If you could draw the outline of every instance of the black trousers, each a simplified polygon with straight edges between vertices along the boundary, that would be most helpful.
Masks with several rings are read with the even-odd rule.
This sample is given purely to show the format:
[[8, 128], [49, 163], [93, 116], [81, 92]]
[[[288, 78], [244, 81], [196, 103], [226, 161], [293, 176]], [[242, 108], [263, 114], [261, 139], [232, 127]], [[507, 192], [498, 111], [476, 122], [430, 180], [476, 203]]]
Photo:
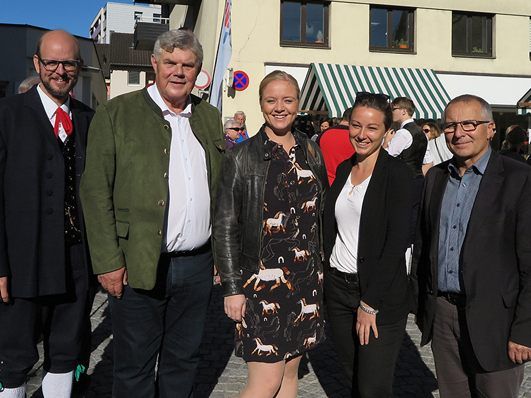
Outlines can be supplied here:
[[[199, 348], [202, 338], [212, 286], [213, 257], [210, 248], [206, 252], [197, 255], [170, 257], [163, 255], [158, 266], [157, 286], [151, 291], [136, 289], [126, 286], [121, 299], [109, 296], [113, 331], [114, 357], [114, 371], [113, 398], [149, 398], [154, 397], [158, 388], [158, 398], [168, 398], [191, 397], [193, 393], [193, 384], [199, 357]], [[155, 369], [158, 356], [157, 375]]]
[[368, 345], [361, 346], [355, 330], [357, 311], [360, 300], [359, 284], [357, 280], [348, 280], [338, 275], [327, 272], [325, 276], [325, 300], [329, 322], [332, 330], [332, 338], [341, 364], [352, 384], [352, 397], [363, 398], [381, 398], [392, 397], [392, 390], [395, 366], [405, 331], [407, 317], [394, 323], [383, 325], [377, 325], [379, 336], [377, 340], [371, 331]]
[[82, 244], [78, 244], [70, 247], [66, 256], [69, 282], [68, 286], [69, 290], [66, 294], [27, 299], [23, 298], [11, 298], [10, 303], [0, 305], [0, 380], [6, 388], [14, 388], [23, 384], [26, 380], [27, 375], [39, 358], [37, 347], [39, 337], [43, 334], [44, 358], [43, 367], [45, 371], [55, 373], [66, 373], [74, 370], [79, 361], [84, 339], [87, 334], [87, 325], [90, 325], [88, 306], [91, 304]]
[[466, 324], [464, 309], [449, 302], [444, 297], [437, 297], [436, 314], [433, 326], [432, 348], [441, 398], [517, 398], [524, 373], [524, 365], [516, 366], [512, 368], [500, 371], [486, 372], [482, 370], [473, 351]]

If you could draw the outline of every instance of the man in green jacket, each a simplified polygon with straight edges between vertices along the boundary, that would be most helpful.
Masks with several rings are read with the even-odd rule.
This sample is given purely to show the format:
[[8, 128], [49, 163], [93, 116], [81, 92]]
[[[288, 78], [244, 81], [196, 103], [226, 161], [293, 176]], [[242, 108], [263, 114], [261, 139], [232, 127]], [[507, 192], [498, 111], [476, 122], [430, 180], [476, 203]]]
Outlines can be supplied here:
[[[156, 84], [142, 90], [120, 96], [99, 107], [90, 127], [85, 172], [80, 186], [93, 269], [104, 289], [108, 292], [113, 324], [114, 362], [113, 397], [155, 397], [155, 379], [160, 397], [187, 397], [191, 395], [199, 351], [212, 284], [211, 215], [224, 144], [221, 120], [217, 109], [191, 94], [202, 63], [203, 54], [201, 45], [193, 33], [185, 30], [173, 30], [160, 35], [155, 44], [152, 63], [156, 76]], [[157, 377], [154, 371], [158, 355]]]

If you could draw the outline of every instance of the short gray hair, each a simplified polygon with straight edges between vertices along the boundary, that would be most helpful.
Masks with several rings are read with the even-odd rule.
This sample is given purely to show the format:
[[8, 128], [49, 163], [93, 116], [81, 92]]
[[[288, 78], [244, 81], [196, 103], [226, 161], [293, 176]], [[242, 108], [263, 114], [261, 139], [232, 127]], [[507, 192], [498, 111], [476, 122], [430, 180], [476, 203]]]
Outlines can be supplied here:
[[225, 121], [224, 126], [224, 130], [226, 130], [233, 127], [240, 127], [240, 123], [238, 122], [233, 118], [229, 118], [229, 119]]
[[183, 50], [191, 50], [195, 55], [197, 59], [196, 62], [196, 66], [199, 70], [203, 62], [203, 52], [202, 45], [192, 31], [184, 29], [178, 29], [174, 30], [170, 30], [160, 35], [157, 39], [154, 45], [153, 54], [158, 60], [163, 51], [172, 52], [176, 48]]
[[234, 113], [234, 117], [239, 116], [243, 116], [243, 118], [246, 118], [246, 116], [244, 112], [242, 111], [238, 111]]
[[475, 102], [479, 104], [481, 108], [482, 116], [485, 120], [492, 121], [493, 117], [492, 109], [489, 103], [481, 97], [469, 94], [465, 94], [454, 98], [446, 105], [443, 115], [442, 120], [446, 120], [446, 114], [447, 110], [450, 106], [460, 102], [466, 103]]

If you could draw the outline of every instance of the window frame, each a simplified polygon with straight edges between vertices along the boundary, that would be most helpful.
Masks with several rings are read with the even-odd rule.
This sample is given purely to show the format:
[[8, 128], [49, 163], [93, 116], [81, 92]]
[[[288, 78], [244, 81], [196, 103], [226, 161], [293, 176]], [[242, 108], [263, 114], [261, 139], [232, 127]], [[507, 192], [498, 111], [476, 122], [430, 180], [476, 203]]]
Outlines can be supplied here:
[[[494, 48], [495, 39], [494, 35], [495, 25], [495, 14], [484, 13], [468, 12], [452, 11], [452, 35], [451, 39], [452, 43], [451, 53], [452, 57], [461, 58], [470, 58], [491, 59], [495, 59]], [[469, 36], [470, 22], [472, 17], [476, 16], [485, 17], [485, 20], [490, 17], [490, 49], [487, 49], [491, 52], [483, 53], [474, 53], [470, 50], [468, 50], [469, 44]], [[465, 37], [467, 52], [463, 53], [455, 53], [453, 45], [454, 29], [454, 25], [453, 18], [455, 14], [458, 14], [466, 16]]]
[[[369, 12], [369, 52], [387, 52], [405, 54], [416, 54], [416, 42], [415, 38], [416, 28], [416, 8], [396, 6], [376, 5], [370, 5]], [[407, 16], [412, 20], [407, 23], [411, 23], [408, 40], [412, 44], [406, 48], [399, 48], [391, 47], [391, 43], [395, 40], [392, 40], [389, 34], [389, 26], [392, 26], [392, 12], [396, 10], [407, 11], [411, 13]], [[371, 43], [372, 39], [371, 24], [371, 11], [374, 9], [382, 9], [387, 11], [387, 46], [383, 47], [373, 46]]]
[[[280, 32], [279, 43], [281, 47], [315, 48], [326, 49], [330, 49], [330, 38], [329, 34], [330, 26], [330, 1], [306, 0], [280, 0]], [[282, 39], [284, 30], [283, 25], [283, 3], [286, 1], [290, 1], [300, 3], [301, 7], [301, 20], [300, 27], [301, 41], [287, 41]], [[323, 43], [309, 42], [302, 41], [305, 37], [306, 33], [306, 25], [307, 13], [306, 6], [308, 3], [313, 4], [323, 4]]]
[[[140, 86], [141, 84], [141, 80], [140, 71], [134, 70], [128, 70], [127, 73], [127, 85], [130, 86]], [[137, 74], [138, 78], [138, 83], [131, 83], [131, 78], [132, 74]]]

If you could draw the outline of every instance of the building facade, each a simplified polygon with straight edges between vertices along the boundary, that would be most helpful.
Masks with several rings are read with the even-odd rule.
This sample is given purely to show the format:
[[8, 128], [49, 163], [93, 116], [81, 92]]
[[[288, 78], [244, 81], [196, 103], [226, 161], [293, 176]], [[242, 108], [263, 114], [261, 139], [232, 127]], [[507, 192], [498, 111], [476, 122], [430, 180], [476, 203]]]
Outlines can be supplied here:
[[[394, 68], [405, 71], [404, 76], [417, 70], [432, 70], [449, 98], [466, 93], [480, 95], [494, 106], [499, 131], [511, 123], [528, 124], [527, 116], [518, 116], [516, 104], [531, 87], [530, 32], [531, 3], [527, 0], [471, 0], [464, 2], [460, 0], [338, 0], [326, 1], [232, 0], [232, 56], [229, 67], [232, 71], [241, 70], [248, 74], [250, 82], [247, 89], [239, 92], [225, 86], [223, 101], [223, 116], [227, 117], [239, 110], [247, 112], [249, 131], [256, 131], [262, 122], [258, 101], [258, 88], [260, 80], [269, 72], [278, 68], [294, 74], [302, 88], [313, 64], [360, 66], [366, 68]], [[170, 17], [170, 28], [177, 28], [185, 24], [194, 29], [203, 44], [205, 56], [203, 68], [212, 74], [225, 4], [225, 0], [204, 0], [195, 2], [175, 0], [176, 5]], [[335, 96], [338, 90], [337, 83], [324, 96]], [[329, 116], [337, 116], [338, 110], [325, 109]], [[411, 78], [402, 84], [413, 84], [417, 79]], [[332, 76], [331, 81], [342, 76]], [[324, 107], [328, 105], [326, 97]]]
[[129, 4], [108, 2], [98, 13], [90, 25], [89, 34], [92, 39], [100, 44], [110, 44], [111, 32], [128, 33], [134, 33], [136, 21], [147, 22], [161, 23], [161, 5], [151, 5]]
[[[0, 97], [8, 96], [17, 94], [19, 84], [29, 76], [36, 74], [33, 62], [33, 58], [38, 40], [48, 30], [43, 28], [29, 25], [7, 24], [0, 24], [0, 47], [2, 51], [2, 56], [5, 62], [0, 62]], [[99, 104], [106, 101], [106, 91], [104, 78], [100, 68], [99, 60], [96, 53], [94, 44], [91, 39], [75, 36], [79, 40], [81, 56], [85, 64], [79, 75], [78, 82], [73, 91], [75, 98], [94, 108]]]

